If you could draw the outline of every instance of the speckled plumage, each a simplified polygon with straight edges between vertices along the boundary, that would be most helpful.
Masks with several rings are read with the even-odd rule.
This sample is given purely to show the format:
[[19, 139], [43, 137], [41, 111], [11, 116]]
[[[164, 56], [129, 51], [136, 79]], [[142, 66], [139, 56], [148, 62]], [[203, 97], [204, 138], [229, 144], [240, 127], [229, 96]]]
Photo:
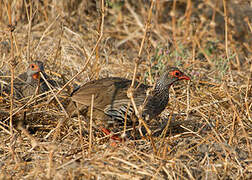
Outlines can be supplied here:
[[[76, 114], [77, 107], [76, 104], [78, 104], [79, 109], [83, 112], [87, 112], [89, 116], [89, 112], [90, 107], [92, 94], [94, 94], [94, 118], [95, 123], [101, 126], [108, 128], [112, 126], [116, 123], [123, 124], [125, 118], [125, 114], [127, 111], [127, 122], [130, 126], [132, 123], [133, 116], [135, 116], [133, 107], [127, 105], [130, 104], [130, 100], [127, 96], [127, 91], [131, 84], [131, 80], [115, 77], [111, 77], [92, 81], [85, 84], [74, 91], [71, 95], [72, 102], [68, 106], [67, 110], [71, 115]], [[169, 89], [172, 84], [177, 81], [184, 79], [189, 80], [190, 78], [182, 73], [178, 68], [172, 67], [168, 67], [157, 82], [155, 87], [151, 90], [149, 95], [150, 96], [146, 97], [146, 91], [152, 87], [136, 82], [135, 85], [134, 96], [134, 100], [137, 106], [143, 105], [146, 100], [146, 102], [143, 108], [143, 117], [145, 118], [152, 119], [156, 117], [164, 110], [167, 105], [169, 98]]]

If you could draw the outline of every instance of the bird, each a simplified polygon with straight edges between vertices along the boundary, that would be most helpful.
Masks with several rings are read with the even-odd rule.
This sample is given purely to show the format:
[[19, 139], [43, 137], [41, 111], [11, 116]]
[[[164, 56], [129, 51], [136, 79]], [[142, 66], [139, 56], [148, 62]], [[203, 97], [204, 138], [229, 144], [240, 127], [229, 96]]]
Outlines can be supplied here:
[[[79, 111], [85, 115], [90, 116], [91, 104], [91, 99], [93, 94], [94, 99], [93, 104], [93, 114], [94, 124], [101, 128], [104, 133], [108, 134], [112, 130], [113, 132], [123, 125], [126, 117], [127, 119], [127, 125], [132, 126], [134, 122], [134, 118], [136, 117], [133, 106], [131, 105], [131, 101], [127, 95], [127, 90], [130, 88], [132, 81], [128, 79], [117, 77], [109, 77], [91, 81], [75, 89], [70, 95], [71, 101], [67, 107], [67, 111], [72, 118]], [[176, 67], [167, 66], [153, 88], [152, 87], [138, 82], [134, 82], [134, 89], [133, 94], [134, 100], [137, 106], [143, 106], [142, 111], [142, 116], [144, 119], [151, 120], [157, 117], [166, 107], [168, 103], [169, 99], [169, 90], [172, 84], [178, 81], [183, 80], [190, 80], [190, 77], [186, 75]]]
[[[42, 61], [36, 60], [30, 63], [26, 71], [18, 76], [19, 77], [15, 78], [13, 83], [14, 87], [14, 94], [17, 99], [21, 99], [22, 98], [31, 96], [35, 94], [37, 86], [39, 85], [39, 93], [43, 93], [50, 90], [43, 78], [40, 77], [40, 73], [42, 73], [45, 78], [52, 87], [56, 87], [57, 85], [57, 83], [53, 80], [50, 79], [47, 75], [44, 70], [44, 65]], [[10, 86], [9, 89], [10, 91]]]

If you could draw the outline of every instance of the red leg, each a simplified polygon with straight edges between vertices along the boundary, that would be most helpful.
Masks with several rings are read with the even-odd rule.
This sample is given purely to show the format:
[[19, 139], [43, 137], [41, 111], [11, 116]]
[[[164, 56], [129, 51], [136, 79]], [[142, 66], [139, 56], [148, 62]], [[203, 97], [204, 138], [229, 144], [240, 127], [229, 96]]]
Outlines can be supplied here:
[[[103, 127], [101, 127], [101, 131], [105, 133], [106, 135], [110, 135], [111, 134], [110, 130], [107, 129]], [[111, 139], [120, 141], [121, 143], [122, 141], [122, 139], [116, 135], [112, 135], [111, 138]]]

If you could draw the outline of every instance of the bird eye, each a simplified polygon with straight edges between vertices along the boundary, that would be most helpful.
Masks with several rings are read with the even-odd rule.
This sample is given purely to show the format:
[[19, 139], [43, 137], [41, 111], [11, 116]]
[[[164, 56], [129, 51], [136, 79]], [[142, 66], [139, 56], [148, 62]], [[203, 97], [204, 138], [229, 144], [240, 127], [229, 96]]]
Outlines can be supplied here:
[[32, 64], [31, 67], [32, 69], [36, 67]]
[[178, 77], [179, 76], [182, 74], [178, 71], [176, 71], [175, 70], [174, 75]]

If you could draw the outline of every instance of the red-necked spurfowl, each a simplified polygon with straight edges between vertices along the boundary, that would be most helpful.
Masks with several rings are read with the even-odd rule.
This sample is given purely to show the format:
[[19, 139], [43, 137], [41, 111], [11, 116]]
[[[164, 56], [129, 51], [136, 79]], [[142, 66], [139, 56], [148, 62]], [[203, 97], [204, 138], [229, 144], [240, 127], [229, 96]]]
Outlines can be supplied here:
[[[90, 115], [90, 109], [92, 93], [94, 96], [93, 111], [93, 115], [95, 124], [101, 127], [115, 131], [118, 131], [118, 127], [123, 127], [125, 117], [127, 117], [127, 125], [130, 126], [133, 124], [133, 120], [135, 115], [134, 110], [127, 95], [127, 92], [131, 84], [131, 80], [126, 79], [117, 77], [110, 77], [97, 80], [89, 82], [78, 88], [72, 92], [71, 97], [72, 102], [68, 105], [67, 110], [71, 116], [77, 112], [77, 103], [80, 111], [88, 116]], [[184, 80], [190, 80], [190, 78], [182, 72], [176, 67], [167, 67], [164, 72], [156, 83], [155, 88], [136, 82], [135, 81], [134, 100], [137, 106], [143, 105], [142, 115], [144, 119], [150, 120], [156, 117], [164, 110], [168, 103], [169, 99], [169, 90], [172, 84], [177, 81]], [[151, 89], [148, 96], [146, 95], [148, 89]], [[128, 108], [128, 103], [130, 105]]]

